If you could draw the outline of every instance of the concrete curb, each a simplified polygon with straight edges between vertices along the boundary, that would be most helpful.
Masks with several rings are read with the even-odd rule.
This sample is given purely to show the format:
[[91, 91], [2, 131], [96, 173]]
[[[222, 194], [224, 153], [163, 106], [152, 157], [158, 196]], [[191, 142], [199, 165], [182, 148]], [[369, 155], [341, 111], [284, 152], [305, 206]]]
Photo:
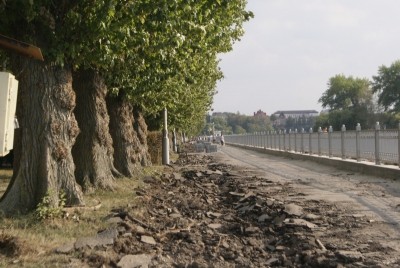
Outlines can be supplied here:
[[298, 160], [306, 160], [315, 162], [320, 164], [334, 167], [340, 169], [349, 171], [362, 173], [367, 175], [376, 176], [393, 179], [397, 179], [400, 178], [400, 169], [398, 166], [390, 165], [375, 165], [375, 163], [363, 161], [362, 162], [358, 162], [352, 159], [343, 159], [335, 157], [330, 158], [326, 156], [311, 155], [292, 152], [275, 150], [249, 146], [234, 144], [227, 143], [227, 145], [272, 155], [282, 157]]

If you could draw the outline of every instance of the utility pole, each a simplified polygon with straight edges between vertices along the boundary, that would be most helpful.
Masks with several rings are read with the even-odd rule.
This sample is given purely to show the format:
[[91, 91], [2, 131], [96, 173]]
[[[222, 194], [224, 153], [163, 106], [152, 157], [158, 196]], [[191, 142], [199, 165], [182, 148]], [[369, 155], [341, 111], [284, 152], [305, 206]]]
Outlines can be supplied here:
[[164, 126], [163, 131], [162, 150], [162, 164], [165, 165], [169, 165], [169, 142], [167, 126], [167, 110], [168, 109], [164, 108], [163, 114]]

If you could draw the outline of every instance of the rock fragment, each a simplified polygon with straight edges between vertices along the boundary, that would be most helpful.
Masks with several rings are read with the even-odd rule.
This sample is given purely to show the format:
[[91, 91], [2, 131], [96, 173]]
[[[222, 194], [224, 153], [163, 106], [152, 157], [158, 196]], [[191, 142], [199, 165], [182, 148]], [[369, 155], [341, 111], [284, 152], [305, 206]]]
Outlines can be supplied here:
[[301, 216], [303, 213], [303, 208], [295, 204], [286, 204], [284, 210], [288, 215], [295, 216]]
[[156, 245], [157, 244], [154, 238], [150, 236], [142, 235], [141, 238], [141, 242], [152, 245]]
[[137, 267], [144, 268], [148, 268], [151, 262], [152, 258], [152, 256], [147, 254], [139, 254], [137, 255], [127, 255], [123, 256], [119, 262], [118, 261], [117, 267], [122, 268], [128, 268]]

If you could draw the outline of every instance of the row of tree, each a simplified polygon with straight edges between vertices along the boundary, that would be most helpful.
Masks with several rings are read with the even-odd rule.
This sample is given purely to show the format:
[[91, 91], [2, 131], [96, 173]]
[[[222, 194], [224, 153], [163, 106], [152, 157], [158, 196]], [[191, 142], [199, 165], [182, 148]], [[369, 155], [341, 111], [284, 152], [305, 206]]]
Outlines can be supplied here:
[[203, 135], [212, 135], [212, 129], [220, 131], [225, 135], [232, 134], [243, 134], [248, 133], [263, 132], [267, 131], [272, 130], [272, 125], [269, 116], [265, 115], [257, 115], [251, 116], [243, 115], [239, 113], [234, 113], [225, 112], [221, 113], [215, 113], [207, 116], [207, 123], [203, 129], [202, 132]]
[[8, 214], [28, 211], [34, 208], [45, 195], [49, 195], [53, 206], [58, 206], [60, 193], [65, 194], [67, 205], [84, 205], [83, 191], [95, 188], [112, 189], [115, 176], [132, 176], [138, 166], [149, 164], [146, 145], [146, 135], [147, 127], [143, 115], [153, 121], [152, 125], [157, 126], [157, 116], [164, 107], [170, 111], [169, 124], [184, 131], [200, 129], [213, 98], [217, 81], [223, 77], [218, 65], [218, 54], [228, 52], [243, 33], [243, 23], [252, 17], [252, 13], [245, 10], [246, 0], [163, 0], [155, 2], [144, 0], [58, 0], [8, 0], [0, 2], [0, 33], [34, 44], [42, 49], [45, 61], [41, 62], [13, 54], [2, 54], [1, 59], [20, 82], [17, 111], [20, 128], [16, 134], [14, 149], [15, 157], [13, 179], [0, 201], [0, 210]]
[[372, 81], [367, 78], [358, 78], [341, 74], [335, 76], [329, 79], [328, 88], [323, 94], [319, 100], [323, 107], [329, 109], [329, 113], [323, 113], [316, 119], [316, 127], [324, 127], [333, 126], [334, 129], [339, 130], [344, 123], [348, 129], [354, 129], [359, 122], [363, 128], [373, 128], [377, 121], [386, 128], [397, 128], [400, 117], [400, 60], [394, 62], [389, 66], [380, 65], [377, 76], [373, 76]]
[[[319, 100], [323, 107], [327, 109], [327, 112], [323, 112], [317, 117], [285, 118], [284, 129], [299, 129], [303, 128], [307, 130], [311, 127], [315, 130], [320, 127], [325, 128], [332, 126], [334, 130], [340, 130], [343, 124], [349, 129], [354, 129], [359, 122], [364, 129], [373, 129], [377, 121], [385, 128], [397, 128], [400, 120], [400, 60], [394, 62], [389, 66], [380, 65], [377, 75], [372, 77], [372, 81], [367, 78], [360, 78], [339, 74], [329, 79], [328, 84], [328, 88], [322, 95]], [[211, 133], [212, 127], [216, 130], [220, 130], [224, 133], [229, 134], [241, 134], [267, 131], [272, 129], [271, 122], [278, 119], [274, 115], [270, 117], [266, 116], [249, 116], [231, 113], [215, 113], [211, 116], [207, 117], [207, 123], [202, 133], [206, 135]]]

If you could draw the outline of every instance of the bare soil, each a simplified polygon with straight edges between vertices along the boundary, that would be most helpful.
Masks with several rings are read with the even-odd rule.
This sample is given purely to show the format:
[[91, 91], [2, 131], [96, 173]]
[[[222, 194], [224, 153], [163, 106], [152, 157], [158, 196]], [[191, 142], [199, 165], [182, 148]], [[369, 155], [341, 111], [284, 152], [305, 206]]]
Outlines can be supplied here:
[[[370, 211], [360, 211], [360, 207], [345, 193], [337, 192], [339, 199], [328, 195], [324, 185], [315, 189], [310, 181], [314, 172], [340, 177], [345, 173], [322, 167], [306, 167], [309, 163], [291, 168], [302, 174], [297, 180], [289, 179], [292, 171], [288, 166], [286, 171], [272, 168], [281, 165], [277, 159], [269, 159], [271, 172], [235, 159], [233, 150], [210, 155], [185, 153], [174, 163], [166, 167], [161, 176], [148, 176], [143, 178], [142, 186], [134, 189], [136, 197], [129, 204], [113, 208], [105, 219], [110, 227], [106, 230], [97, 230], [94, 236], [98, 241], [78, 239], [72, 246], [65, 245], [47, 254], [65, 254], [66, 262], [54, 264], [61, 267], [395, 267], [400, 265], [398, 225], [393, 222], [386, 221], [379, 215]], [[0, 242], [0, 256], [18, 251], [5, 248], [5, 239], [12, 246], [18, 245], [8, 236]], [[365, 180], [357, 189], [364, 192]], [[391, 218], [396, 219], [396, 211], [392, 211]], [[303, 176], [311, 178], [304, 182]], [[398, 202], [394, 195], [392, 202]], [[356, 174], [347, 176], [360, 176]]]

